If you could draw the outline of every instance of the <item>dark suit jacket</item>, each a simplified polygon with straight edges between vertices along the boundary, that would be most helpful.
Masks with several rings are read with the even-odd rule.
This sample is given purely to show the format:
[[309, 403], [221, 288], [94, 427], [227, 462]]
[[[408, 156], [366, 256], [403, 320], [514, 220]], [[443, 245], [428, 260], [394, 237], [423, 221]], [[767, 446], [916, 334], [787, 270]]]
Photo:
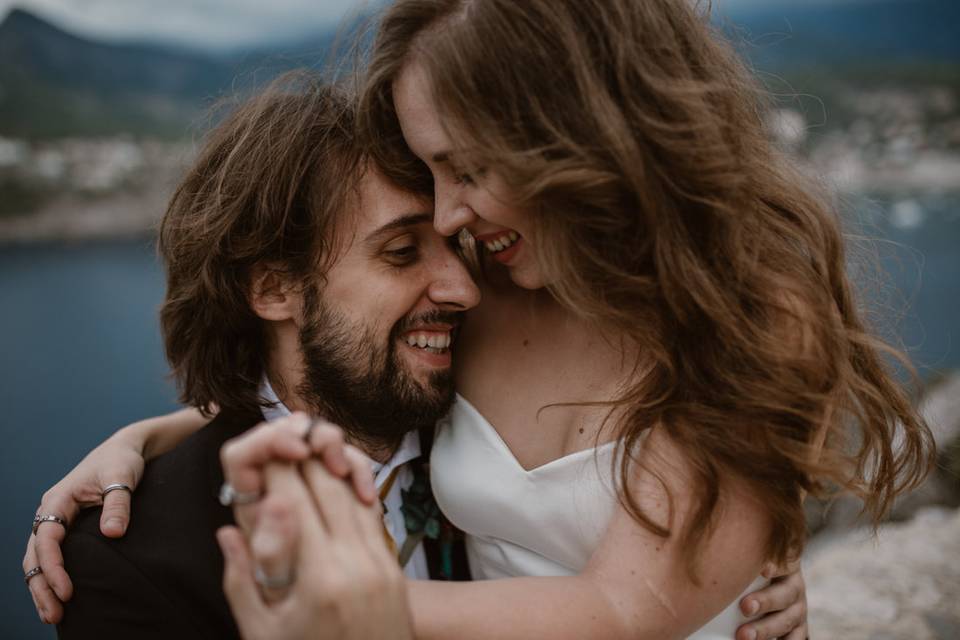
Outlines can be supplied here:
[[[222, 590], [223, 559], [214, 532], [221, 526], [234, 523], [231, 510], [220, 505], [217, 494], [224, 479], [218, 457], [222, 443], [264, 420], [260, 412], [224, 412], [173, 450], [149, 463], [132, 502], [130, 525], [124, 538], [109, 539], [99, 533], [100, 508], [84, 510], [70, 529], [63, 545], [65, 568], [74, 583], [74, 597], [68, 602], [57, 634], [64, 640], [87, 638], [102, 640], [119, 638], [191, 640], [195, 638], [235, 638], [239, 635]], [[468, 580], [463, 544], [425, 540], [425, 549], [432, 576]], [[440, 575], [444, 568], [453, 566], [453, 576]]]

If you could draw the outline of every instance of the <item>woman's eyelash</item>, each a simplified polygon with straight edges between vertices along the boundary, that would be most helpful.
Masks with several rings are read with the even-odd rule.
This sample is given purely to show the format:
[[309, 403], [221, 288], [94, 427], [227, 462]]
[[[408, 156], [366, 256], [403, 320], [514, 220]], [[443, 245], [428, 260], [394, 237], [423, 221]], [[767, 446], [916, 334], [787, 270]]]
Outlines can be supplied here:
[[460, 171], [455, 167], [451, 167], [454, 182], [458, 184], [465, 184], [472, 185], [476, 184], [477, 178], [482, 178], [486, 173], [485, 168], [479, 167], [470, 172]]

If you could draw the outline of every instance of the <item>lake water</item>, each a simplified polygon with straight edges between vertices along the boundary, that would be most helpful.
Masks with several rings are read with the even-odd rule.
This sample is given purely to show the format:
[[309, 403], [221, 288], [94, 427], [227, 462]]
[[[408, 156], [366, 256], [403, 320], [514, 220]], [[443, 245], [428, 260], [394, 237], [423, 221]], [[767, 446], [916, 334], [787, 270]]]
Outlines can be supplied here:
[[[167, 380], [155, 314], [163, 293], [163, 276], [149, 240], [69, 246], [0, 247], [0, 401], [6, 410], [0, 421], [0, 480], [5, 518], [0, 540], [4, 555], [0, 577], [0, 595], [7, 611], [0, 624], [0, 638], [52, 638], [54, 629], [40, 625], [22, 580], [21, 558], [35, 508], [43, 491], [67, 472], [81, 456], [120, 425], [174, 408], [174, 390]], [[960, 197], [928, 196], [869, 205], [859, 201], [860, 216], [870, 230], [887, 237], [878, 247], [884, 264], [901, 297], [888, 298], [886, 317], [893, 317], [909, 305], [898, 330], [925, 378], [937, 370], [960, 369], [960, 349], [957, 345], [960, 308]]]

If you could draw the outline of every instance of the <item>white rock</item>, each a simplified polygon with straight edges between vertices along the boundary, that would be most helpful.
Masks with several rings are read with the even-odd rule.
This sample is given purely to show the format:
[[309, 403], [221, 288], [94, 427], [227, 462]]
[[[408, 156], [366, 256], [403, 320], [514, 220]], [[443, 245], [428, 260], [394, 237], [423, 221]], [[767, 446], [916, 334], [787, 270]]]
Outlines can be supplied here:
[[803, 566], [807, 583], [811, 637], [850, 640], [876, 640], [884, 638], [908, 638], [912, 640], [941, 640], [960, 628], [960, 510], [931, 508], [920, 511], [911, 522], [884, 525], [876, 538], [861, 530], [819, 545], [813, 544]]

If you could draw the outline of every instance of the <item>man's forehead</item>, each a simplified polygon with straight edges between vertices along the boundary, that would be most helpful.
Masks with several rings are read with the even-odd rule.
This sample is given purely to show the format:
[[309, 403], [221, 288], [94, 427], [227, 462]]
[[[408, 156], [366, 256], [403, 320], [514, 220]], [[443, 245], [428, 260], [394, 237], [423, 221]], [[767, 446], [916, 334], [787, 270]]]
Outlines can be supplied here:
[[355, 230], [357, 236], [362, 239], [382, 231], [387, 231], [394, 227], [411, 226], [419, 224], [433, 224], [433, 203], [430, 199], [399, 188], [376, 171], [367, 171], [360, 183], [359, 196], [359, 205], [356, 209]]

